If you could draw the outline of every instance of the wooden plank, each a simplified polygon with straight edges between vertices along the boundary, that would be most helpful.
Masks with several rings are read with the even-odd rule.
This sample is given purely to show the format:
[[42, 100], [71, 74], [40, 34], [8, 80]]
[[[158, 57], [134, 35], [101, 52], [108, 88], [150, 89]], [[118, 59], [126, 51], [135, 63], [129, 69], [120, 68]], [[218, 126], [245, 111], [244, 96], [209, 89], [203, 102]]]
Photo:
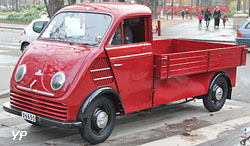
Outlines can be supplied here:
[[239, 47], [235, 47], [233, 48], [224, 49], [212, 50], [210, 51], [209, 60], [209, 69], [207, 70], [211, 71], [221, 69], [233, 67], [238, 66], [240, 66], [241, 62], [241, 48]]

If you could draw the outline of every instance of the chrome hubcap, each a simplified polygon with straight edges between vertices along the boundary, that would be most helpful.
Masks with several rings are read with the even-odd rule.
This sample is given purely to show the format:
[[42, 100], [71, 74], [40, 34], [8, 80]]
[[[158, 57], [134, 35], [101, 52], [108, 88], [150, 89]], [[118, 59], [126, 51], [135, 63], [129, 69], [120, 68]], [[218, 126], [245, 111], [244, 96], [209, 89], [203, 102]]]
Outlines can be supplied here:
[[217, 100], [220, 100], [223, 96], [223, 89], [220, 87], [218, 87], [215, 92], [215, 96]]
[[102, 111], [98, 112], [98, 113], [96, 121], [98, 128], [102, 129], [106, 127], [108, 122], [108, 114], [106, 112]]

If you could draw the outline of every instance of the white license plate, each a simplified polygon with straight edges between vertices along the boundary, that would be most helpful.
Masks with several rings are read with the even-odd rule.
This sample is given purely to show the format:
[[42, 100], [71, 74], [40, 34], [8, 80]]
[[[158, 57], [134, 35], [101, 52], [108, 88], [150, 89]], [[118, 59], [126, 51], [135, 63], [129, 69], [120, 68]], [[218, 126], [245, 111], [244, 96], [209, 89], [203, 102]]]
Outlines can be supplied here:
[[22, 110], [22, 116], [24, 119], [32, 122], [36, 122], [36, 115], [30, 113], [24, 112]]

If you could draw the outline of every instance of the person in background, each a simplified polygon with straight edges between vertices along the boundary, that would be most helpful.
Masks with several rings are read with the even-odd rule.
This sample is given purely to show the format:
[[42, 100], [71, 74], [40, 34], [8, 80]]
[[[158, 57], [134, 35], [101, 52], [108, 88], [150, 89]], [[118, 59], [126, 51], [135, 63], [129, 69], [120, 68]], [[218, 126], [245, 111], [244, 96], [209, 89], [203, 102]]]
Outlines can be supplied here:
[[214, 12], [213, 16], [215, 23], [214, 24], [214, 28], [219, 28], [220, 19], [221, 17], [221, 13], [218, 6], [217, 6], [215, 11]]
[[183, 11], [182, 9], [181, 16], [182, 14], [182, 19], [184, 19], [185, 13], [184, 9]]
[[190, 10], [186, 9], [185, 14], [186, 15], [186, 19], [188, 19], [189, 11]]
[[198, 18], [199, 22], [199, 26], [203, 25], [202, 24], [202, 19], [204, 19], [203, 15], [201, 14], [203, 13], [199, 13]]
[[228, 19], [226, 14], [225, 14], [222, 19], [223, 21], [223, 25], [225, 29], [225, 27], [226, 21], [230, 20]]
[[211, 17], [211, 13], [208, 7], [206, 11], [205, 10], [205, 15], [204, 15], [206, 23], [206, 26], [208, 29], [210, 21]]

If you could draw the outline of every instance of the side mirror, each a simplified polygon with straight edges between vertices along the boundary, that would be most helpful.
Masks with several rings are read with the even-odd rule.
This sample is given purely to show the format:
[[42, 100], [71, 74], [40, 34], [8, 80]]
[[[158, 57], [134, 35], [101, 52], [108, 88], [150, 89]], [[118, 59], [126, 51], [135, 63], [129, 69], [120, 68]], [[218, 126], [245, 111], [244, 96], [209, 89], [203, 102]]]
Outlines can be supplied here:
[[100, 36], [96, 36], [95, 40], [97, 44], [98, 42], [98, 44], [101, 43], [102, 39], [102, 37]]
[[47, 22], [39, 21], [41, 22], [35, 22], [33, 25], [33, 31], [37, 33], [40, 33], [43, 29]]

